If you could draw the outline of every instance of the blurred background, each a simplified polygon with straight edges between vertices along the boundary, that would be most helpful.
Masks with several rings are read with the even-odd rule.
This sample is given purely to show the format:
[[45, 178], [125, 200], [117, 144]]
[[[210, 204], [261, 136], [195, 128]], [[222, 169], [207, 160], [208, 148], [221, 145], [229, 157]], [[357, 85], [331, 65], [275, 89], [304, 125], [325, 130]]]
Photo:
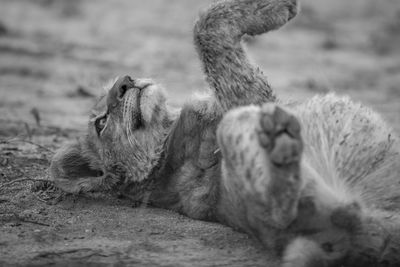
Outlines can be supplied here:
[[[101, 93], [103, 85], [116, 76], [128, 74], [134, 77], [151, 77], [164, 85], [169, 93], [172, 105], [179, 105], [196, 90], [203, 90], [207, 87], [192, 42], [192, 26], [199, 12], [210, 4], [209, 0], [0, 0], [0, 136], [10, 136], [42, 126], [84, 130], [87, 120], [87, 115], [96, 96]], [[335, 92], [348, 95], [375, 108], [399, 131], [400, 127], [400, 0], [302, 0], [302, 12], [294, 21], [280, 30], [260, 37], [246, 39], [248, 50], [253, 60], [263, 68], [278, 96], [284, 99], [302, 99], [317, 93]]]

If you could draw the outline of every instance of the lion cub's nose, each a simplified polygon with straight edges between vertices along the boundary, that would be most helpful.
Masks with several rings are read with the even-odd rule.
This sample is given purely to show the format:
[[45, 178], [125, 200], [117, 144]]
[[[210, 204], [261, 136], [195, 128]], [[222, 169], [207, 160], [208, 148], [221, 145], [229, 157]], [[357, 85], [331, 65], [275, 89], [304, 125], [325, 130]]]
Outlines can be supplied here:
[[112, 90], [116, 90], [116, 93], [117, 99], [121, 100], [127, 91], [128, 90], [134, 87], [134, 80], [129, 76], [123, 76], [125, 77], [120, 77], [116, 82], [113, 87]]
[[123, 99], [123, 97], [128, 90], [135, 87], [135, 84], [133, 79], [129, 76], [125, 76], [118, 78], [118, 79], [115, 83], [111, 89], [108, 94], [107, 101], [107, 105], [111, 106], [115, 106], [117, 103]]

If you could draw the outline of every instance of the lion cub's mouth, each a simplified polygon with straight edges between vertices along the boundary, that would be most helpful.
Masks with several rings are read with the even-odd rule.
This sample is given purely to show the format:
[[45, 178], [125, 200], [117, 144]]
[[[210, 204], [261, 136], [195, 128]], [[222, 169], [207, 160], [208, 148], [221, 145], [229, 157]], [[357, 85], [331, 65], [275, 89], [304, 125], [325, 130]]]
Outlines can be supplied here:
[[124, 109], [123, 107], [124, 112], [123, 114], [124, 118], [128, 123], [128, 127], [133, 130], [141, 128], [145, 126], [145, 120], [144, 120], [141, 108], [142, 106], [142, 97], [147, 87], [151, 86], [153, 84], [148, 82], [146, 83], [140, 83], [140, 82], [125, 93], [124, 100]]
[[141, 109], [141, 101], [143, 92], [145, 88], [141, 89], [140, 89], [136, 99], [137, 99], [137, 120], [136, 127], [137, 129], [143, 127], [144, 125], [143, 117]]

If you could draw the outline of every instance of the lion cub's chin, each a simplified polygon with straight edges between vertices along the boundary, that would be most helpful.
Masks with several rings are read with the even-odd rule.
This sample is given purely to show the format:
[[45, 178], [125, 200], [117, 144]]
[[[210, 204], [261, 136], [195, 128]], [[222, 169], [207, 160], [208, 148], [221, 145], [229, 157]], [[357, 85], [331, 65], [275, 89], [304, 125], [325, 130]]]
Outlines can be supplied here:
[[164, 114], [161, 113], [166, 113], [166, 93], [164, 88], [159, 84], [150, 79], [135, 79], [135, 85], [141, 88], [143, 88], [141, 93], [140, 104], [140, 109], [142, 116], [143, 120], [148, 123], [156, 122], [160, 122], [158, 118]]

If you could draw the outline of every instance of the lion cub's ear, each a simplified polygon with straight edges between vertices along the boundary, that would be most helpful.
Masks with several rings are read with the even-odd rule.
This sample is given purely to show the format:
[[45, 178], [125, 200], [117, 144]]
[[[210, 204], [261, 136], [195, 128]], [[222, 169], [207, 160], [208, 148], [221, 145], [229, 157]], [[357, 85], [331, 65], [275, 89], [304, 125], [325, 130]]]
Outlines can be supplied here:
[[84, 147], [84, 143], [80, 140], [64, 146], [57, 151], [52, 160], [50, 167], [50, 175], [56, 186], [67, 192], [76, 193], [80, 191], [79, 184], [82, 179], [93, 178], [103, 175], [100, 161], [95, 154]]

